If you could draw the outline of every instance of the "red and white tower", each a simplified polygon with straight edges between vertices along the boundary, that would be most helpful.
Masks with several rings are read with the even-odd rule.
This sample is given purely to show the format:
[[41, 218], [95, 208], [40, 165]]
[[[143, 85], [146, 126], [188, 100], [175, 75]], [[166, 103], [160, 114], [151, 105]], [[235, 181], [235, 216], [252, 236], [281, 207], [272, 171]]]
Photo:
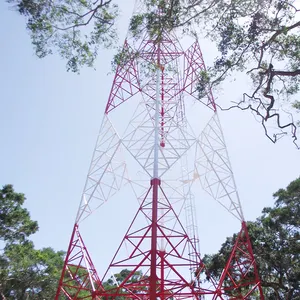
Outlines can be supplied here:
[[[172, 299], [264, 299], [248, 233], [236, 187], [212, 91], [207, 87], [202, 91], [203, 97], [199, 100], [199, 82], [201, 74], [206, 70], [198, 40], [185, 50], [181, 46], [174, 32], [162, 29], [158, 36], [150, 35], [146, 30], [139, 39], [131, 37], [126, 39], [108, 99], [71, 238], [55, 299], [139, 299], [143, 300]], [[198, 200], [193, 195], [193, 188], [199, 181], [204, 191], [216, 200], [232, 215], [241, 222], [242, 227], [221, 277], [217, 279], [211, 277], [200, 257], [199, 242], [194, 202]], [[94, 255], [101, 256], [101, 246], [97, 253], [89, 253], [84, 243], [83, 224], [96, 215], [101, 216], [101, 206], [113, 197], [125, 201], [122, 197], [122, 190], [125, 186], [133, 189], [132, 197], [137, 198], [137, 211], [105, 272], [99, 276], [92, 261]], [[194, 106], [201, 107], [200, 114], [196, 118], [209, 120], [204, 128], [192, 128], [188, 118]], [[124, 277], [117, 282], [112, 275], [120, 272], [126, 270]], [[165, 12], [157, 7], [157, 22]], [[97, 228], [97, 237], [101, 236], [101, 229]], [[109, 243], [105, 241], [105, 248], [109, 247]]]

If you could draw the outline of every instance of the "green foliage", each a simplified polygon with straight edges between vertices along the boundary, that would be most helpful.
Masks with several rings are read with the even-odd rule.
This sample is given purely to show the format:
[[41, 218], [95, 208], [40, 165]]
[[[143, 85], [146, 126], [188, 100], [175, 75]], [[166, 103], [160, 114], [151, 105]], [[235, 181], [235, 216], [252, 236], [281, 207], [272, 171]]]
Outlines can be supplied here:
[[8, 299], [52, 299], [54, 298], [60, 273], [63, 266], [63, 258], [64, 252], [61, 251], [57, 252], [50, 248], [45, 248], [41, 250], [35, 250], [32, 242], [26, 242], [21, 244], [11, 244], [6, 247], [4, 253], [1, 257], [1, 264], [0, 278], [2, 294]]
[[[263, 214], [254, 222], [248, 222], [248, 228], [257, 262], [266, 299], [273, 300], [300, 300], [300, 221], [299, 217], [300, 213], [300, 178], [290, 183], [286, 189], [281, 189], [273, 195], [276, 199], [274, 207], [268, 207], [263, 209]], [[217, 254], [205, 256], [205, 260], [210, 270], [212, 276], [219, 277], [229, 256], [236, 234], [232, 238], [228, 238]]]
[[105, 1], [77, 0], [51, 1], [52, 0], [5, 0], [11, 3], [18, 12], [26, 18], [27, 22], [27, 28], [30, 33], [32, 42], [34, 46], [37, 56], [41, 58], [53, 53], [58, 53], [61, 57], [67, 61], [67, 70], [75, 72], [79, 72], [80, 67], [85, 66], [92, 67], [97, 56], [98, 52], [100, 46], [106, 47], [110, 47], [117, 39], [116, 31], [114, 25], [115, 19], [118, 14], [118, 8], [116, 4], [112, 4], [110, 0]]
[[[118, 286], [122, 284], [122, 282], [133, 272], [127, 269], [123, 269], [120, 273], [117, 273], [110, 277], [107, 281], [103, 282], [103, 286], [106, 292], [110, 293], [114, 293], [118, 287]], [[137, 271], [132, 274], [130, 278], [127, 282], [127, 284], [138, 282], [142, 277], [143, 275], [141, 271]], [[126, 299], [126, 295], [128, 295], [128, 290], [124, 289], [123, 289], [118, 292], [125, 295], [123, 296], [118, 296], [114, 298], [110, 297], [103, 297], [104, 300], [111, 300], [115, 299], [118, 300], [122, 300]]]
[[152, 0], [148, 1], [144, 1], [146, 8], [145, 12], [133, 16], [130, 23], [130, 30], [135, 38], [139, 38], [143, 32], [147, 31], [151, 37], [159, 41], [161, 37], [163, 31], [169, 31], [178, 26], [179, 24], [179, 16], [181, 11], [181, 7], [180, 0], [167, 1], [157, 0]]
[[25, 241], [28, 236], [34, 233], [38, 230], [38, 226], [37, 222], [30, 219], [30, 215], [26, 208], [21, 207], [26, 199], [24, 194], [15, 192], [12, 185], [5, 185], [0, 191], [0, 239], [8, 242], [19, 241]]
[[210, 79], [209, 73], [205, 71], [200, 71], [199, 78], [199, 80], [197, 89], [199, 93], [199, 98], [200, 98], [204, 97], [209, 87]]
[[119, 50], [117, 53], [114, 57], [112, 63], [113, 70], [116, 70], [117, 66], [122, 66], [126, 65], [127, 62], [136, 57], [138, 57], [138, 53], [133, 52], [132, 49], [126, 48], [122, 47], [124, 48], [119, 48]]
[[[290, 132], [296, 147], [297, 133], [297, 121], [295, 113], [297, 96], [300, 90], [300, 23], [299, 19], [300, 13], [299, 1], [293, 0], [233, 0], [229, 1], [225, 0], [212, 1], [208, 0], [193, 1], [177, 0], [162, 1], [144, 0], [145, 11], [132, 17], [130, 29], [133, 35], [139, 37], [143, 32], [147, 31], [159, 41], [162, 32], [180, 28], [185, 35], [189, 34], [196, 38], [200, 34], [212, 40], [219, 52], [215, 58], [213, 66], [207, 69], [210, 87], [218, 86], [229, 76], [238, 76], [242, 72], [252, 80], [253, 84], [249, 91], [244, 91], [248, 95], [239, 102], [230, 107], [230, 109], [235, 107], [244, 110], [249, 110], [259, 116], [265, 133], [272, 142], [276, 142], [279, 137]], [[206, 96], [205, 89], [206, 83], [200, 75], [198, 86], [199, 98]], [[266, 123], [270, 119], [274, 120], [278, 129], [272, 128], [275, 132], [269, 133]], [[286, 115], [285, 119], [292, 119], [291, 123], [282, 123], [282, 115]]]
[[[244, 99], [230, 107], [253, 111], [260, 120], [265, 133], [272, 142], [276, 142], [284, 134], [291, 134], [295, 145], [297, 138], [297, 126], [300, 122], [294, 113], [297, 108], [297, 96], [300, 91], [300, 23], [299, 19], [300, 11], [299, 0], [201, 0], [197, 1], [177, 0], [140, 0], [139, 10], [131, 19], [129, 28], [133, 38], [138, 39], [146, 33], [157, 43], [161, 40], [163, 32], [179, 29], [184, 35], [188, 34], [198, 38], [199, 33], [212, 40], [219, 52], [214, 61], [213, 66], [207, 69], [210, 87], [218, 86], [229, 76], [238, 76], [242, 71], [254, 84], [245, 91]], [[55, 52], [67, 62], [67, 69], [77, 73], [84, 66], [93, 67], [100, 47], [112, 47], [117, 39], [115, 23], [118, 13], [117, 0], [63, 0], [59, 1], [45, 0], [4, 0], [13, 5], [18, 12], [26, 18], [29, 32], [38, 57], [42, 58]], [[202, 80], [200, 76], [199, 85], [199, 99], [205, 96]], [[113, 60], [113, 68], [120, 63], [121, 50]], [[278, 126], [269, 129], [276, 131], [269, 134], [267, 127], [273, 121]], [[293, 120], [289, 123], [282, 122], [282, 115], [286, 115], [284, 120]], [[140, 69], [146, 69], [142, 65]]]
[[[173, 0], [168, 1], [156, 0], [140, 0], [144, 5], [144, 9], [132, 17], [130, 24], [130, 29], [134, 37], [138, 38], [146, 29], [152, 37], [159, 39], [163, 30], [168, 31], [179, 27], [185, 32], [192, 32], [195, 24], [216, 43], [221, 55], [216, 59], [213, 74], [222, 78], [230, 71], [252, 68], [251, 62], [258, 63], [255, 71], [267, 71], [263, 63], [266, 59], [268, 67], [270, 61], [283, 61], [290, 72], [299, 69], [300, 59], [300, 47], [299, 30], [300, 24], [297, 20], [299, 12], [299, 8], [295, 0], [249, 0], [243, 1], [237, 0], [229, 1], [223, 0], [215, 1], [205, 0], [197, 1]], [[30, 32], [38, 57], [43, 57], [56, 51], [67, 61], [68, 69], [77, 72], [82, 65], [92, 66], [98, 53], [99, 46], [110, 47], [116, 38], [115, 22], [118, 12], [116, 1], [110, 0], [93, 1], [89, 0], [65, 0], [57, 2], [49, 0], [5, 0], [14, 6], [17, 11], [27, 19], [27, 27]], [[290, 77], [285, 79], [289, 85], [283, 89], [291, 89], [291, 93], [295, 93], [299, 82], [290, 82]], [[259, 72], [254, 71], [258, 77]]]
[[300, 110], [300, 101], [297, 101], [297, 100], [293, 103], [293, 107], [297, 109], [298, 110]]
[[35, 249], [33, 243], [27, 238], [38, 230], [38, 225], [36, 221], [32, 221], [28, 211], [23, 206], [25, 199], [24, 194], [15, 192], [12, 185], [5, 185], [0, 191], [0, 238], [4, 243], [4, 248], [0, 253], [0, 299], [7, 300], [22, 299], [53, 299], [55, 295], [57, 284], [63, 264], [63, 257], [64, 253], [61, 251], [56, 252], [50, 248], [46, 248], [39, 250]]
[[[159, 31], [180, 28], [185, 32], [193, 33], [196, 24], [200, 27], [202, 32], [212, 39], [219, 51], [220, 56], [216, 58], [211, 74], [212, 81], [218, 83], [234, 71], [245, 71], [249, 74], [255, 74], [254, 82], [259, 82], [262, 89], [261, 74], [267, 71], [270, 63], [276, 66], [275, 70], [284, 70], [289, 73], [279, 73], [274, 80], [276, 84], [276, 91], [283, 96], [288, 97], [299, 92], [299, 73], [294, 71], [300, 70], [300, 41], [299, 34], [300, 30], [299, 13], [299, 7], [295, 0], [276, 0], [272, 1], [266, 0], [250, 0], [242, 1], [238, 0], [228, 1], [224, 0], [187, 2], [183, 0], [158, 1], [144, 0], [148, 12], [133, 16], [130, 28], [134, 36], [146, 29], [153, 35], [159, 36]], [[161, 17], [157, 13], [157, 7], [160, 7]], [[264, 79], [267, 80], [268, 74], [265, 74]], [[284, 84], [280, 80], [284, 78]]]
[[[227, 71], [241, 70], [245, 70], [256, 75], [259, 79], [260, 84], [263, 85], [260, 79], [263, 73], [266, 81], [269, 74], [263, 72], [268, 71], [269, 64], [272, 64], [275, 70], [284, 70], [290, 72], [297, 70], [300, 66], [299, 54], [300, 50], [299, 36], [300, 24], [297, 20], [298, 12], [295, 6], [296, 4], [294, 0], [285, 1], [279, 0], [272, 1], [262, 0], [264, 1], [256, 0], [241, 1], [235, 0], [230, 3], [223, 1], [219, 1], [207, 15], [206, 20], [214, 29], [211, 33], [211, 37], [216, 41], [221, 55], [215, 62], [214, 67], [219, 76], [225, 76]], [[274, 79], [279, 93], [283, 93], [287, 96], [296, 93], [298, 89], [292, 90], [299, 84], [298, 80], [293, 82], [294, 77], [292, 73], [278, 74], [279, 78]], [[280, 78], [284, 78], [284, 84], [280, 83]]]
[[[63, 282], [63, 290], [73, 299], [90, 299], [92, 292], [92, 287], [90, 283], [90, 279], [91, 271], [82, 265], [78, 266], [79, 265], [72, 265], [68, 264], [67, 269], [62, 280]], [[101, 282], [93, 280], [93, 285], [96, 290], [102, 290]], [[60, 294], [59, 299], [65, 299], [65, 296], [61, 295]]]

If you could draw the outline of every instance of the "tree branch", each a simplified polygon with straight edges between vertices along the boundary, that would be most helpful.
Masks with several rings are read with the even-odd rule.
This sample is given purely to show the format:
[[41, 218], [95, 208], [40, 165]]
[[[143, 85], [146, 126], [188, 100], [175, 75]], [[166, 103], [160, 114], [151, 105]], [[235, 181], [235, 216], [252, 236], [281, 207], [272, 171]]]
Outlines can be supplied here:
[[262, 61], [264, 54], [264, 52], [265, 48], [273, 42], [274, 42], [276, 38], [280, 35], [289, 31], [295, 28], [300, 26], [300, 21], [299, 21], [294, 24], [290, 26], [286, 27], [283, 26], [283, 28], [279, 30], [278, 30], [270, 37], [268, 41], [264, 42], [262, 46], [260, 47], [261, 49], [260, 54], [260, 58], [258, 64], [258, 66], [261, 66]]
[[[269, 107], [265, 108], [265, 106], [261, 100], [261, 99], [256, 97], [250, 96], [244, 92], [243, 96], [243, 100], [238, 103], [235, 105], [230, 106], [229, 108], [224, 108], [220, 107], [217, 103], [217, 105], [222, 111], [226, 111], [230, 110], [234, 108], [238, 108], [241, 110], [250, 110], [256, 114], [261, 119], [261, 123], [264, 129], [265, 135], [274, 143], [284, 135], [288, 133], [283, 131], [279, 133], [273, 134], [273, 138], [269, 133], [265, 123], [266, 123], [267, 120], [265, 116], [259, 111], [262, 107], [267, 110], [268, 108]], [[296, 142], [297, 140], [297, 128], [293, 121], [289, 123], [282, 125], [280, 121], [280, 115], [277, 113], [273, 113], [275, 114], [269, 115], [268, 119], [275, 118], [278, 128], [283, 129], [290, 127], [291, 133], [293, 140], [293, 142], [297, 148], [298, 149], [300, 149]], [[243, 107], [242, 104], [246, 103], [246, 97], [250, 99], [255, 100], [257, 104], [257, 107], [253, 107], [252, 104], [248, 104], [247, 106]]]
[[[82, 15], [77, 14], [79, 13], [69, 11], [64, 8], [65, 11], [71, 14], [75, 14], [80, 19], [82, 19], [89, 15], [91, 15], [90, 16], [86, 22], [69, 26], [70, 27], [64, 27], [64, 28], [53, 25], [53, 29], [54, 28], [58, 30], [65, 31], [74, 28], [76, 28], [88, 25], [95, 16], [95, 15], [101, 7], [103, 7], [109, 4], [112, 0], [109, 0], [103, 3], [103, 1], [99, 4], [93, 9], [89, 11]], [[97, 19], [100, 19], [102, 23], [111, 24], [111, 22], [102, 18], [97, 17]]]
[[[199, 11], [194, 15], [190, 16], [188, 19], [183, 22], [182, 22], [175, 27], [181, 27], [189, 23], [200, 15], [206, 12], [210, 9], [216, 4], [218, 3], [218, 0], [215, 0], [211, 2], [209, 6]], [[186, 16], [186, 14], [190, 9], [195, 7], [197, 5], [201, 4], [202, 1], [199, 1], [198, 3], [185, 7], [184, 9], [186, 13], [182, 15]]]

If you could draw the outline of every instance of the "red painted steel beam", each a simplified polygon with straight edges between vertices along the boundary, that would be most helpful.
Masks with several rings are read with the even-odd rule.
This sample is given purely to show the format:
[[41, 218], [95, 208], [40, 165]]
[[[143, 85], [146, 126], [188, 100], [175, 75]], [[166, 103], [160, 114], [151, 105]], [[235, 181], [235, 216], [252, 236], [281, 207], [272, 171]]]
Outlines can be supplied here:
[[157, 267], [157, 233], [158, 205], [158, 191], [160, 183], [160, 180], [157, 178], [155, 178], [151, 180], [152, 190], [153, 191], [152, 198], [152, 217], [151, 244], [151, 256], [150, 277], [150, 300], [156, 300], [157, 294], [156, 295], [157, 287], [157, 275], [156, 271]]

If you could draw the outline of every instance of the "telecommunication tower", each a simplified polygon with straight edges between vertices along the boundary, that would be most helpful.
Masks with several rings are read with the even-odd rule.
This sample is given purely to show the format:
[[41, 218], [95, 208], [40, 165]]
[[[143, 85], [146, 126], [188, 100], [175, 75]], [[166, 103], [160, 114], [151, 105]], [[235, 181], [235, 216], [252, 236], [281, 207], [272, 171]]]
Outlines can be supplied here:
[[[175, 32], [161, 28], [157, 35], [144, 31], [140, 38], [128, 36], [122, 50], [105, 110], [101, 126], [67, 252], [55, 299], [138, 299], [142, 300], [173, 299], [264, 299], [257, 267], [235, 183], [214, 98], [211, 90], [207, 85], [200, 92], [199, 83], [202, 75], [206, 70], [199, 42], [195, 40], [185, 51], [181, 46]], [[241, 222], [241, 229], [220, 278], [216, 279], [211, 276], [200, 256], [199, 242], [193, 191], [194, 182], [200, 182], [203, 190], [216, 200], [233, 216]], [[130, 186], [138, 203], [138, 209], [104, 274], [98, 275], [89, 252], [84, 242], [84, 234], [81, 229], [83, 224], [93, 215], [101, 211], [100, 207], [112, 197], [121, 198], [124, 185]], [[210, 115], [208, 122], [200, 131], [191, 127], [187, 110], [187, 104], [192, 102], [203, 109], [198, 118]], [[157, 7], [157, 22], [164, 16], [164, 9]], [[113, 276], [123, 271], [125, 275], [118, 282]], [[138, 179], [131, 174], [131, 161], [134, 165], [133, 175], [138, 169]], [[143, 13], [143, 8], [141, 4], [138, 11]], [[199, 92], [203, 95], [199, 101]], [[110, 247], [106, 241], [105, 247]], [[167, 0], [164, 7], [168, 7]], [[118, 125], [122, 130], [117, 130]], [[100, 249], [97, 255], [101, 255]]]

